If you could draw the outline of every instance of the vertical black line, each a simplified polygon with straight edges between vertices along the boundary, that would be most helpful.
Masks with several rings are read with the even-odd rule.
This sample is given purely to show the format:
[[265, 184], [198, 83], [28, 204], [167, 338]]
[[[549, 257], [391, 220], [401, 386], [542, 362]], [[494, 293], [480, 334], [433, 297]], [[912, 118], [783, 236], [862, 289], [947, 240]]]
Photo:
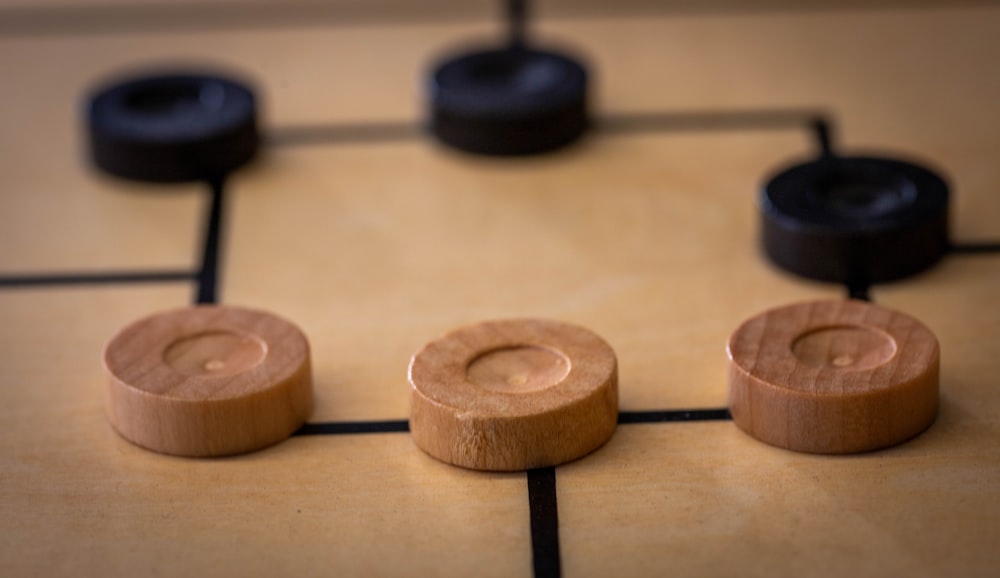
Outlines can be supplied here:
[[506, 0], [506, 6], [507, 10], [508, 40], [510, 48], [523, 48], [526, 43], [526, 33], [528, 15], [527, 0]]
[[821, 156], [825, 158], [834, 156], [832, 140], [832, 128], [830, 122], [826, 119], [822, 117], [815, 117], [811, 123], [819, 150]]
[[870, 288], [869, 284], [853, 282], [846, 285], [847, 293], [847, 297], [850, 299], [854, 299], [871, 302], [872, 300], [869, 292]]
[[561, 578], [561, 560], [559, 544], [559, 528], [556, 489], [555, 467], [547, 467], [527, 471], [527, 478], [532, 546], [532, 561], [535, 578]]
[[220, 252], [220, 246], [224, 201], [224, 178], [218, 178], [208, 182], [210, 190], [210, 205], [204, 228], [202, 261], [198, 276], [198, 286], [195, 302], [199, 304], [217, 303], [218, 275]]

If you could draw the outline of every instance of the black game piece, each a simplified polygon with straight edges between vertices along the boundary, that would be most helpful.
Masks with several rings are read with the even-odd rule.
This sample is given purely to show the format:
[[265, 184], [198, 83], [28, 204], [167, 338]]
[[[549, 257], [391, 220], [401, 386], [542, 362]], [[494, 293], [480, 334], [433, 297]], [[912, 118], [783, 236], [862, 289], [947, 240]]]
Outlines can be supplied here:
[[88, 99], [86, 111], [92, 159], [99, 168], [117, 176], [147, 182], [177, 182], [218, 179], [245, 164], [255, 155], [259, 142], [256, 121], [256, 100], [250, 88], [233, 80], [217, 76], [187, 72], [161, 74], [120, 80], [98, 88]]
[[450, 59], [435, 68], [431, 80], [431, 131], [441, 141], [465, 151], [490, 155], [526, 155], [547, 152], [571, 143], [583, 133], [588, 123], [586, 108], [587, 72], [581, 64], [561, 54], [519, 47], [474, 52]]
[[769, 258], [781, 268], [808, 278], [824, 281], [867, 284], [895, 280], [923, 271], [938, 261], [948, 251], [948, 186], [941, 177], [922, 167], [901, 161], [876, 158], [844, 158], [831, 156], [785, 169], [766, 183], [761, 199], [764, 249]]
[[526, 44], [527, 0], [507, 0], [508, 42], [506, 47], [475, 50], [448, 57], [434, 66], [429, 82], [430, 130], [442, 142], [467, 152], [501, 156], [537, 154], [554, 150], [574, 142], [587, 128], [587, 71], [579, 61], [560, 53], [530, 48]]

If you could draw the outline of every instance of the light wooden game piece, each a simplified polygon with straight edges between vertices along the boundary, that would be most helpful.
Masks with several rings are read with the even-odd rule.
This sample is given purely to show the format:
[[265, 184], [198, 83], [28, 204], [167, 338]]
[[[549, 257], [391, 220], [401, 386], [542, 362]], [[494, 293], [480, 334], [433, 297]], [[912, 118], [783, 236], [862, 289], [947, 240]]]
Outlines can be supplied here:
[[219, 456], [243, 453], [266, 447], [284, 439], [301, 426], [312, 410], [313, 400], [308, 340], [296, 326], [274, 315], [256, 310], [225, 306], [200, 306], [158, 313], [123, 328], [109, 341], [104, 352], [104, 364], [109, 383], [109, 416], [112, 424], [123, 437], [138, 445], [162, 453], [193, 457]]
[[589, 330], [576, 326], [547, 320], [519, 319], [485, 322], [456, 330], [425, 345], [411, 360], [408, 374], [411, 387], [410, 428], [415, 444], [431, 456], [448, 463], [477, 470], [516, 471], [561, 464], [586, 455], [608, 441], [617, 426], [617, 359], [610, 345]]
[[939, 345], [933, 333], [921, 323], [905, 314], [861, 301], [834, 300], [802, 303], [769, 310], [744, 322], [730, 337], [727, 350], [729, 358], [729, 406], [735, 424], [748, 434], [771, 445], [802, 452], [821, 453], [856, 453], [888, 447], [912, 438], [931, 425], [938, 411]]

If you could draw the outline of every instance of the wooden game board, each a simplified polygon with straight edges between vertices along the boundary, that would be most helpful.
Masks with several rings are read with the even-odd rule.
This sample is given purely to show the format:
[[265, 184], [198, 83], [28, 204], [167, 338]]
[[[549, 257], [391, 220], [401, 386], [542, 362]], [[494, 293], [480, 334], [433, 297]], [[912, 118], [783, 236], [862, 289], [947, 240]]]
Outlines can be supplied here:
[[[341, 21], [310, 4], [273, 24], [248, 16], [265, 4], [194, 4], [170, 18], [133, 7], [120, 22], [82, 0], [62, 6], [0, 7], [0, 77], [5, 78], [0, 118], [0, 576], [390, 576], [695, 576], [993, 576], [1000, 561], [1000, 162], [1000, 8], [849, 9], [812, 1], [808, 11], [750, 10], [723, 3], [705, 13], [636, 2], [575, 17], [571, 2], [561, 2], [534, 27], [539, 37], [574, 48], [589, 59], [596, 74], [596, 129], [580, 145], [551, 156], [523, 159], [482, 159], [442, 149], [419, 131], [421, 78], [433, 56], [470, 39], [497, 36], [491, 6], [377, 12]], [[880, 152], [922, 161], [946, 174], [953, 186], [953, 253], [925, 275], [868, 290], [871, 299], [919, 318], [938, 334], [942, 350], [942, 406], [935, 426], [893, 450], [839, 457], [804, 455], [772, 448], [743, 435], [726, 417], [725, 340], [743, 319], [771, 307], [807, 299], [847, 297], [841, 286], [803, 281], [767, 265], [757, 247], [756, 195], [767, 174], [817, 153], [814, 119], [829, 120], [838, 152]], [[84, 163], [79, 108], [84, 91], [113, 72], [163, 62], [214, 63], [253, 78], [264, 101], [266, 143], [259, 162], [228, 180], [218, 213], [220, 266], [209, 298], [273, 311], [301, 325], [312, 344], [317, 409], [299, 436], [260, 452], [227, 459], [180, 459], [140, 450], [115, 434], [106, 420], [100, 351], [115, 329], [150, 312], [189, 304], [206, 282], [200, 271], [213, 194], [204, 187], [129, 184], [98, 175]], [[621, 423], [610, 443], [579, 462], [526, 474], [486, 474], [449, 467], [419, 452], [406, 433], [408, 359], [423, 343], [460, 324], [508, 316], [541, 316], [585, 325], [607, 339], [619, 354]], [[234, 24], [196, 15], [234, 13]]]

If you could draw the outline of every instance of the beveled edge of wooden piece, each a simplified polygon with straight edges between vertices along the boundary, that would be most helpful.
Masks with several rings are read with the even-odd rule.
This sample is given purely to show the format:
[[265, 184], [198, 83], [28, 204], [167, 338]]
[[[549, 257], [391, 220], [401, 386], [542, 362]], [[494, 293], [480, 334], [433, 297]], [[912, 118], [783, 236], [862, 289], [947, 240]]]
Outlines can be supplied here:
[[557, 465], [582, 457], [604, 444], [616, 430], [618, 410], [617, 359], [611, 346], [588, 329], [561, 322], [537, 319], [510, 319], [484, 322], [459, 328], [427, 344], [411, 358], [408, 374], [411, 395], [410, 430], [415, 444], [430, 456], [447, 463], [476, 470], [517, 471]]
[[917, 436], [932, 424], [938, 412], [940, 349], [937, 339], [927, 327], [908, 315], [880, 306], [857, 300], [829, 300], [799, 303], [770, 309], [745, 321], [732, 334], [727, 345], [729, 388], [729, 408], [735, 425], [753, 437], [771, 445], [795, 451], [826, 454], [855, 453], [887, 448]]
[[137, 445], [161, 453], [189, 457], [209, 457], [240, 454], [264, 448], [287, 438], [303, 424], [314, 409], [309, 344], [303, 332], [295, 325], [271, 313], [233, 306], [200, 305], [155, 313], [123, 327], [106, 344], [102, 358], [108, 383], [108, 417], [116, 432]]

